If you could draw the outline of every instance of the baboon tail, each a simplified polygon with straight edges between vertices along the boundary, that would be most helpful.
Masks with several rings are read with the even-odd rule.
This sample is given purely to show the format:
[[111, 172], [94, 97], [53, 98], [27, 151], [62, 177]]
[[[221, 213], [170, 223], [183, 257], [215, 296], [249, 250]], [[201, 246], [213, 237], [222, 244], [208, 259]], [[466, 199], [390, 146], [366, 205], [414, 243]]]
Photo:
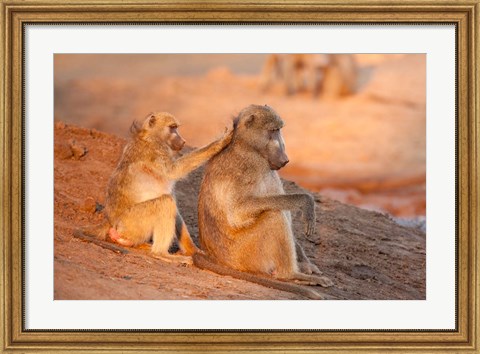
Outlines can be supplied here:
[[83, 228], [79, 229], [75, 229], [73, 232], [74, 237], [88, 242], [93, 243], [106, 249], [108, 249], [118, 253], [125, 254], [129, 253], [129, 251], [123, 248], [111, 243], [106, 240], [107, 235], [110, 225], [108, 222], [104, 222], [104, 223], [90, 227]]
[[267, 287], [297, 294], [309, 299], [320, 300], [325, 298], [321, 294], [314, 290], [300, 285], [289, 283], [260, 276], [249, 273], [239, 271], [219, 264], [213, 261], [207, 256], [200, 252], [198, 252], [193, 255], [193, 264], [201, 269], [212, 271], [220, 275], [230, 276], [239, 279], [244, 280]]
[[81, 228], [82, 229], [77, 229], [73, 232], [75, 237], [75, 234], [81, 234], [85, 236], [93, 237], [100, 240], [106, 240], [110, 225], [108, 222], [109, 221], [105, 221], [100, 224]]

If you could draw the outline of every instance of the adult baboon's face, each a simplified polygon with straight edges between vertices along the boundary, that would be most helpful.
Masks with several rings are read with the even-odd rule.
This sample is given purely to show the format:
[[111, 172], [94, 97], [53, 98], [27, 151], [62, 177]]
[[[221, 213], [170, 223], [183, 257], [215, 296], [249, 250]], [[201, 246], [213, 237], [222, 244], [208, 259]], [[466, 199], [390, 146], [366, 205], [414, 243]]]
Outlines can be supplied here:
[[267, 155], [266, 157], [271, 170], [278, 170], [286, 165], [289, 161], [288, 157], [285, 151], [285, 144], [281, 133], [280, 128], [276, 129], [268, 130], [268, 142], [266, 148]]
[[241, 111], [238, 118], [234, 123], [234, 127], [238, 127], [238, 134], [239, 138], [245, 141], [267, 161], [271, 170], [278, 170], [287, 164], [289, 160], [285, 150], [285, 144], [281, 133], [281, 129], [284, 125], [283, 121], [274, 110], [267, 106], [251, 105]]

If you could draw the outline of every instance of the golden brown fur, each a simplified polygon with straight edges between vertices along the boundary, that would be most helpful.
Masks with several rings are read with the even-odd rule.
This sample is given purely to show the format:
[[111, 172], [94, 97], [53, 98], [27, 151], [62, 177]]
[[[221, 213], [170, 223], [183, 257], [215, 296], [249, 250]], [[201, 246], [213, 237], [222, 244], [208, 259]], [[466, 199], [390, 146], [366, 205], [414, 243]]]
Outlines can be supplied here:
[[243, 110], [235, 122], [234, 136], [230, 145], [211, 160], [207, 165], [199, 196], [199, 227], [201, 248], [207, 255], [194, 255], [194, 263], [200, 267], [287, 291], [295, 292], [310, 298], [322, 298], [318, 292], [295, 285], [283, 283], [279, 280], [311, 285], [329, 286], [333, 284], [328, 278], [310, 274], [320, 272], [307, 258], [301, 246], [296, 242], [292, 232], [290, 209], [301, 209], [305, 225], [305, 231], [308, 236], [315, 232], [315, 215], [313, 198], [306, 194], [298, 194], [286, 195], [276, 170], [288, 162], [280, 132], [284, 122], [270, 107], [251, 105]]
[[191, 256], [197, 249], [177, 208], [174, 196], [174, 187], [175, 181], [187, 175], [225, 147], [231, 141], [231, 134], [226, 134], [220, 139], [204, 147], [177, 158], [177, 153], [183, 146], [185, 142], [177, 132], [178, 123], [174, 116], [168, 113], [150, 113], [141, 125], [134, 123], [131, 130], [133, 135], [124, 149], [122, 156], [108, 183], [105, 211], [108, 222], [94, 229], [84, 230], [83, 234], [94, 234], [99, 240], [104, 240], [109, 236], [114, 241], [124, 246], [137, 246], [152, 239], [152, 253], [161, 258], [168, 260], [179, 260], [183, 262], [190, 262], [189, 258], [177, 255], [169, 255], [168, 250], [177, 233], [179, 237], [179, 246], [184, 255]]

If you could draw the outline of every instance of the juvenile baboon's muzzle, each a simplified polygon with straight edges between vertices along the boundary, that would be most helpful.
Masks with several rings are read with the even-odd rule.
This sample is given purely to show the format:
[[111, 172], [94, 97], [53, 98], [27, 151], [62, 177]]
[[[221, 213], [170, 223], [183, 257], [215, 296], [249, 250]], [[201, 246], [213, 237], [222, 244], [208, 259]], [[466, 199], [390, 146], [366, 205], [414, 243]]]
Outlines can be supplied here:
[[177, 135], [172, 139], [171, 144], [171, 148], [176, 151], [177, 151], [181, 150], [184, 146], [186, 142], [185, 141], [181, 136]]

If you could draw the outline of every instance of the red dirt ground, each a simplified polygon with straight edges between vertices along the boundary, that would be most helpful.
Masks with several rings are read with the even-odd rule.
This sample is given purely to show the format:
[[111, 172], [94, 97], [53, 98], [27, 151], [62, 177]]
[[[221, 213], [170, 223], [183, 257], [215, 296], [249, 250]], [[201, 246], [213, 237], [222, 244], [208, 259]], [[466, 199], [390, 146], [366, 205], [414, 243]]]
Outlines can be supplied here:
[[[130, 249], [128, 254], [119, 254], [73, 237], [72, 233], [75, 228], [100, 222], [103, 216], [96, 206], [104, 202], [106, 184], [125, 143], [124, 139], [95, 130], [76, 127], [57, 121], [55, 128], [54, 204], [55, 208], [54, 299], [298, 299], [296, 295], [268, 288], [201, 270], [194, 267], [167, 263], [151, 257], [146, 250]], [[312, 261], [336, 284], [332, 288], [320, 289], [330, 297], [340, 299], [425, 299], [425, 234], [419, 230], [398, 225], [386, 214], [361, 209], [329, 199], [319, 194], [314, 194], [316, 200], [317, 234], [322, 243], [316, 245], [306, 240], [301, 231], [303, 227], [294, 213], [294, 231]], [[179, 208], [195, 241], [198, 235], [197, 220], [197, 197], [202, 171], [198, 170], [177, 184], [176, 191]], [[284, 181], [287, 193], [303, 190], [293, 182]]]

